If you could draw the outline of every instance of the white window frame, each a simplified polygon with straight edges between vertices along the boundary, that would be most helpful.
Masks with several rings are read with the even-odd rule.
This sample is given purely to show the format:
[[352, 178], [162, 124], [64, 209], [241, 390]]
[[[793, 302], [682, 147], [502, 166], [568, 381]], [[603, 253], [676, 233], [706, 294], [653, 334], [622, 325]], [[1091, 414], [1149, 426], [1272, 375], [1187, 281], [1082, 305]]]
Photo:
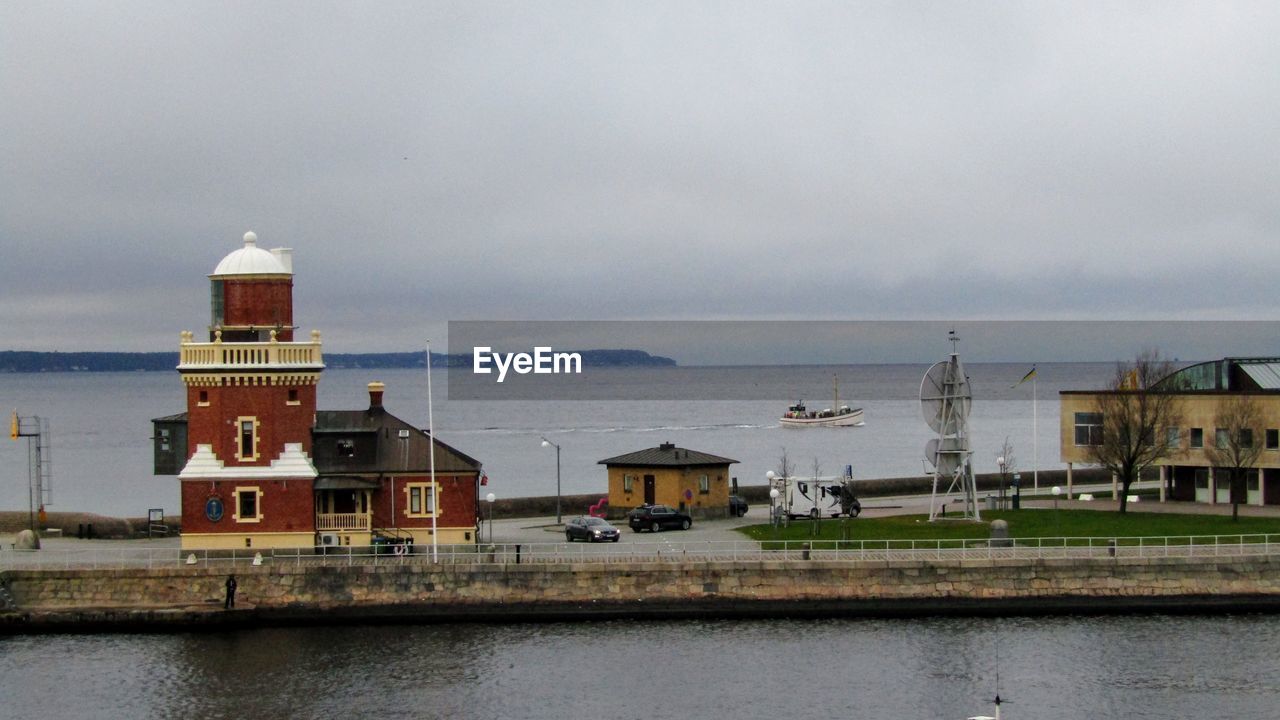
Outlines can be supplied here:
[[[1074, 416], [1074, 425], [1073, 440], [1076, 447], [1088, 447], [1101, 445], [1103, 432], [1104, 422], [1103, 414], [1098, 412], [1077, 412]], [[1083, 443], [1079, 442], [1080, 428], [1089, 428], [1088, 434], [1090, 442]], [[1090, 422], [1081, 422], [1081, 416], [1097, 416], [1098, 422], [1094, 423]], [[1094, 428], [1096, 428], [1097, 436], [1097, 442], [1092, 442], [1094, 439]]]

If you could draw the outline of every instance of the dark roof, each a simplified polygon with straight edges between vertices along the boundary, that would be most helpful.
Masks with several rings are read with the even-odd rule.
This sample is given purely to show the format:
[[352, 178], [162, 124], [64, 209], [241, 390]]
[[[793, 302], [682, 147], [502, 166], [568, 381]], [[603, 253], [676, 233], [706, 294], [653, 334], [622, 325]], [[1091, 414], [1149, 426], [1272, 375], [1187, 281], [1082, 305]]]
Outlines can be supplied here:
[[[378, 407], [354, 411], [316, 411], [313, 433], [313, 459], [321, 475], [360, 474], [395, 472], [429, 472], [431, 437], [426, 431], [419, 429]], [[479, 473], [481, 462], [438, 440], [435, 444], [435, 468], [438, 473]], [[362, 448], [352, 457], [336, 457], [327, 446], [339, 435], [359, 435], [373, 444], [374, 448]]]
[[[430, 435], [380, 408], [354, 411], [316, 411], [313, 432], [312, 460], [321, 476], [353, 476], [384, 473], [430, 473]], [[443, 442], [435, 441], [435, 465], [437, 473], [480, 473], [481, 462]], [[354, 457], [337, 456], [332, 446], [342, 436], [359, 436], [362, 447]], [[189, 423], [188, 414], [184, 412], [151, 420], [156, 423]], [[401, 440], [401, 431], [407, 435]]]
[[649, 467], [662, 466], [681, 467], [714, 466], [738, 463], [739, 461], [732, 459], [692, 450], [677, 447], [670, 443], [664, 443], [657, 447], [638, 451], [598, 461], [598, 464], [628, 466], [642, 466]]
[[376, 480], [336, 475], [321, 477], [314, 482], [314, 490], [370, 489], [377, 489], [380, 483]]

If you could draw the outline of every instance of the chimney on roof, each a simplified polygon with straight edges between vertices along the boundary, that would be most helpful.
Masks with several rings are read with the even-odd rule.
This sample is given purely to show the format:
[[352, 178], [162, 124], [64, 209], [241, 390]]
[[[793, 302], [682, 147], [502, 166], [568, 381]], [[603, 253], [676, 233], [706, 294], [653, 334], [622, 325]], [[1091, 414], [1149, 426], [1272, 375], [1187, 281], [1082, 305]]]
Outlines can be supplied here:
[[272, 248], [269, 252], [278, 259], [286, 271], [292, 274], [292, 248]]
[[669, 442], [663, 442], [658, 448], [663, 451], [667, 451], [674, 450], [675, 448], [674, 444]]
[[383, 403], [383, 396], [385, 389], [385, 384], [379, 381], [375, 381], [368, 384], [368, 389], [370, 400], [370, 410], [382, 409]]

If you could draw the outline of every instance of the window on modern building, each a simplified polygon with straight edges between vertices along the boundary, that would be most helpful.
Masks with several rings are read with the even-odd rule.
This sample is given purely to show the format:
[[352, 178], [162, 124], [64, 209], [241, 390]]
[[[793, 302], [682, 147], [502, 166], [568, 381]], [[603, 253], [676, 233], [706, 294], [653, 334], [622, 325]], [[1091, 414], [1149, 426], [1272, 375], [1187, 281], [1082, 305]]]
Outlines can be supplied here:
[[239, 522], [258, 522], [261, 518], [259, 495], [259, 489], [255, 487], [243, 487], [236, 490], [236, 512], [235, 519]]
[[1266, 449], [1273, 450], [1280, 449], [1280, 429], [1267, 429], [1265, 432], [1265, 445]]
[[408, 498], [406, 515], [413, 517], [428, 517], [433, 514], [435, 507], [435, 495], [433, 485], [426, 483], [413, 483], [406, 486]]
[[1080, 446], [1101, 445], [1103, 433], [1103, 413], [1085, 413], [1077, 412], [1075, 416], [1075, 445]]
[[1202, 428], [1191, 428], [1189, 435], [1189, 446], [1195, 449], [1204, 448], [1204, 432]]
[[709, 475], [704, 474], [699, 477], [699, 492], [702, 494], [708, 494], [710, 488]]
[[257, 459], [256, 447], [257, 443], [257, 419], [252, 417], [241, 417], [237, 419], [238, 435], [238, 458], [242, 461], [249, 461]]
[[1246, 479], [1246, 486], [1247, 492], [1259, 492], [1259, 475], [1258, 470], [1254, 469], [1255, 470], [1249, 470]]
[[1168, 427], [1166, 430], [1166, 445], [1170, 448], [1176, 448], [1180, 447], [1181, 441], [1180, 428], [1176, 427]]
[[337, 457], [354, 457], [355, 453], [355, 445], [353, 440], [347, 439], [341, 439], [337, 441], [336, 450]]
[[1238, 446], [1241, 448], [1252, 448], [1254, 443], [1253, 436], [1253, 430], [1249, 428], [1243, 428], [1239, 430], [1238, 439]]
[[1227, 448], [1229, 445], [1229, 432], [1224, 428], [1215, 428], [1215, 448]]
[[159, 435], [161, 447], [161, 451], [166, 452], [170, 450], [170, 431], [167, 429], [159, 429]]
[[633, 491], [635, 476], [628, 474], [624, 474], [623, 479], [623, 493], [630, 493]]

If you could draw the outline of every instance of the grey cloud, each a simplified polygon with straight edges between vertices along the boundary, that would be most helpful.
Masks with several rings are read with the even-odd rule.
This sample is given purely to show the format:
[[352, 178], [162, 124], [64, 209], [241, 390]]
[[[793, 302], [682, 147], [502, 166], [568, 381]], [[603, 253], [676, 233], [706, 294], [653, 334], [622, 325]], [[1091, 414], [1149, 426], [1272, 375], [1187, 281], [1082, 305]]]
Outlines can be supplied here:
[[[1280, 261], [1277, 136], [1280, 9], [1264, 3], [1059, 4], [815, 3], [123, 3], [8, 3], [0, 6], [0, 288], [0, 346], [24, 349], [166, 349], [179, 331], [206, 322], [204, 275], [253, 228], [265, 244], [295, 247], [298, 317], [344, 351], [407, 349], [456, 318], [1079, 317], [1277, 316], [1268, 270]], [[404, 322], [369, 328], [369, 308], [414, 309]]]

